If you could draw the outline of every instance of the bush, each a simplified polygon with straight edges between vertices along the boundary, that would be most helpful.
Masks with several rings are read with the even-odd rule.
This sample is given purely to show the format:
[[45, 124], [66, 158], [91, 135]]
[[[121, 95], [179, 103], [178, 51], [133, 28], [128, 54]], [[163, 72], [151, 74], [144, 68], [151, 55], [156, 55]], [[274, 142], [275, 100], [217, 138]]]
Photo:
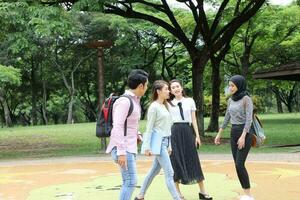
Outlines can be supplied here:
[[[253, 95], [251, 97], [253, 101], [254, 107], [254, 111], [258, 113], [264, 112], [263, 111], [263, 106], [262, 99], [258, 96]], [[211, 109], [212, 103], [212, 96], [210, 95], [204, 97], [204, 116], [206, 117], [210, 116]], [[220, 98], [220, 111], [219, 115], [222, 116], [224, 116], [226, 112], [227, 107], [227, 103], [230, 96], [221, 95]]]
[[[212, 105], [212, 97], [210, 94], [209, 96], [205, 96], [204, 99], [204, 115], [205, 117], [210, 116], [211, 109]], [[220, 98], [220, 113], [218, 114], [222, 115], [226, 115], [225, 114], [227, 107], [227, 99], [228, 99], [225, 95], [221, 95]]]

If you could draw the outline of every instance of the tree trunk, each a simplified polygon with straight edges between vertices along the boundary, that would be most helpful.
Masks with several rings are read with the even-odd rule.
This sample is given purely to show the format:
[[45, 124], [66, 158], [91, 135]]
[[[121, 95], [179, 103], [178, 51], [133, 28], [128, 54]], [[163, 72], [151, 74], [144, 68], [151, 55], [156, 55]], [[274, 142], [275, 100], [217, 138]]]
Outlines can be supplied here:
[[277, 109], [278, 113], [283, 113], [283, 111], [281, 99], [279, 93], [275, 92], [275, 96], [277, 105]]
[[287, 104], [288, 112], [291, 113], [292, 113], [292, 102], [289, 101]]
[[47, 95], [46, 82], [44, 79], [43, 84], [43, 94], [42, 109], [42, 116], [43, 122], [46, 126], [48, 124], [47, 113]]
[[34, 64], [33, 59], [32, 57], [32, 61], [31, 64], [32, 62], [31, 73], [31, 105], [32, 103], [31, 115], [32, 125], [37, 125], [37, 99], [36, 82], [36, 70]]
[[210, 122], [206, 131], [209, 132], [218, 132], [219, 128], [219, 120], [220, 100], [220, 88], [221, 84], [220, 71], [220, 61], [222, 60], [217, 60], [216, 58], [212, 58], [211, 60], [212, 66], [212, 74], [211, 78], [212, 82], [212, 103], [210, 115]]
[[192, 73], [193, 93], [193, 97], [195, 101], [197, 110], [197, 120], [199, 131], [200, 136], [205, 136], [204, 131], [204, 100], [203, 85], [204, 87], [203, 77], [204, 69], [210, 57], [206, 54], [201, 54], [202, 56], [195, 57], [194, 60], [192, 57]]
[[10, 112], [6, 99], [4, 97], [4, 92], [1, 88], [0, 91], [0, 101], [3, 107], [4, 113], [5, 122], [6, 126], [11, 127], [13, 126], [12, 120], [11, 119]]
[[67, 124], [72, 124], [74, 123], [73, 118], [73, 110], [74, 100], [74, 96], [73, 91], [70, 95], [70, 100], [68, 106], [68, 113]]
[[71, 84], [68, 88], [69, 90], [70, 100], [68, 106], [68, 115], [67, 124], [72, 124], [74, 123], [73, 116], [73, 108], [75, 101], [75, 97], [74, 99], [75, 93], [74, 76], [74, 71], [72, 71], [70, 77], [71, 75]]
[[[242, 70], [242, 75], [246, 78], [248, 74], [250, 66], [250, 60], [249, 62], [250, 56], [250, 55], [244, 52], [244, 55], [240, 58]], [[247, 51], [246, 49], [245, 51]]]
[[295, 103], [296, 109], [295, 107], [296, 111], [296, 112], [300, 112], [300, 90], [299, 83], [297, 83], [296, 92]]

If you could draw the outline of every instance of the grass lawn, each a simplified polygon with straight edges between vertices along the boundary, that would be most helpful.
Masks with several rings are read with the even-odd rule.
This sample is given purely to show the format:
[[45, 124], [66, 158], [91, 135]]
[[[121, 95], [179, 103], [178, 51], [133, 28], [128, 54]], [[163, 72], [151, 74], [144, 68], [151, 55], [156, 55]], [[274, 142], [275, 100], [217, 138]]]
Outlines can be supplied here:
[[[61, 156], [90, 155], [95, 155], [99, 154], [100, 145], [99, 141], [95, 136], [95, 123], [80, 123], [82, 124], [41, 126], [27, 127], [0, 128], [0, 159], [31, 158], [37, 158]], [[259, 115], [260, 118], [264, 126], [267, 138], [265, 146], [250, 150], [253, 152], [261, 152], [265, 153], [270, 152], [291, 152], [300, 151], [300, 147], [291, 147], [279, 148], [273, 146], [291, 144], [300, 144], [300, 113], [293, 113], [291, 114], [273, 114]], [[230, 148], [228, 142], [218, 146], [211, 144], [212, 140], [216, 133], [208, 133], [204, 143], [200, 148], [199, 152], [212, 153], [230, 153]], [[145, 129], [146, 122], [142, 121], [140, 124], [140, 129], [142, 133]], [[227, 127], [224, 134], [224, 138], [229, 138], [229, 133], [230, 127]], [[209, 120], [207, 117], [204, 122], [207, 124]], [[223, 118], [219, 119], [222, 123]]]

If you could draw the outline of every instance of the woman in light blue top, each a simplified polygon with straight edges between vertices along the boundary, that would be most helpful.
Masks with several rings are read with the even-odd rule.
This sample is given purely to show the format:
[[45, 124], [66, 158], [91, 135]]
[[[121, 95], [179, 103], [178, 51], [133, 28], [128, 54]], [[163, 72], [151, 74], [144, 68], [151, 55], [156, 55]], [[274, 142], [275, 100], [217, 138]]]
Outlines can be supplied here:
[[156, 155], [153, 162], [152, 167], [148, 173], [144, 181], [139, 194], [134, 200], [143, 200], [146, 192], [151, 183], [156, 175], [159, 173], [161, 168], [163, 168], [167, 187], [171, 195], [173, 200], [179, 200], [181, 199], [176, 189], [173, 179], [174, 172], [171, 163], [169, 156], [172, 150], [170, 144], [171, 127], [172, 123], [171, 116], [168, 110], [167, 100], [169, 97], [169, 86], [167, 82], [160, 80], [154, 82], [152, 90], [153, 94], [152, 100], [153, 100], [148, 110], [146, 132], [144, 138], [143, 145], [143, 149], [145, 149], [145, 156], [152, 156], [151, 147], [151, 139], [154, 130], [156, 134], [161, 134], [162, 140], [160, 154]]

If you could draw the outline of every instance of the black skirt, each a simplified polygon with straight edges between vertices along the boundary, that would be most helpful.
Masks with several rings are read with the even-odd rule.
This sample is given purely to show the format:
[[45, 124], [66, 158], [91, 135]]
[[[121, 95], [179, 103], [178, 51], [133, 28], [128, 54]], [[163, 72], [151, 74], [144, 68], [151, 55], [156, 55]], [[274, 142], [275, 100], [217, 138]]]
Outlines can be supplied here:
[[172, 127], [171, 143], [172, 147], [172, 153], [170, 157], [173, 169], [174, 169], [174, 181], [183, 184], [193, 184], [198, 182], [204, 180], [204, 176], [201, 167], [200, 162], [195, 144], [195, 136], [192, 127], [187, 123], [175, 123]]

